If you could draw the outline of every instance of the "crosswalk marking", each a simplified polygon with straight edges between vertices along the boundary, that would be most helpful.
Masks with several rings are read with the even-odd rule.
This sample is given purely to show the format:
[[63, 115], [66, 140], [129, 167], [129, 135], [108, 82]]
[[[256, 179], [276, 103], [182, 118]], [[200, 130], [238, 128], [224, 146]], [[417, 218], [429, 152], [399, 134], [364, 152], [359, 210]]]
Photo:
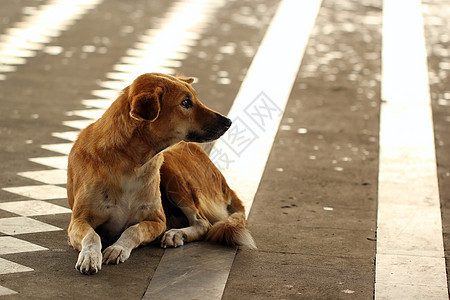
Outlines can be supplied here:
[[[183, 0], [174, 3], [168, 10], [166, 14], [162, 17], [160, 26], [148, 30], [140, 37], [138, 42], [134, 44], [132, 48], [127, 51], [127, 56], [123, 57], [119, 63], [113, 66], [114, 72], [108, 73], [105, 77], [118, 81], [115, 85], [110, 82], [104, 82], [99, 84], [113, 89], [93, 91], [93, 95], [109, 99], [115, 99], [122, 88], [130, 84], [133, 79], [140, 74], [150, 72], [148, 71], [174, 74], [174, 69], [181, 66], [180, 60], [184, 59], [191, 48], [197, 44], [199, 39], [207, 24], [211, 22], [213, 13], [226, 2], [220, 0], [204, 1]], [[186, 18], [186, 15], [193, 16], [197, 16]]]
[[[80, 131], [68, 131], [66, 132], [54, 132], [53, 131], [52, 136], [60, 138], [66, 140], [74, 142], [78, 138]], [[64, 168], [68, 167], [67, 166], [67, 158], [66, 160], [66, 164]], [[58, 168], [60, 168], [59, 166]]]
[[[57, 144], [49, 144], [41, 145], [41, 148], [62, 154], [69, 155], [70, 151], [72, 147], [73, 143], [59, 143]], [[90, 122], [92, 122], [91, 120]]]
[[21, 253], [47, 250], [47, 248], [39, 246], [35, 244], [10, 236], [0, 236], [0, 255], [16, 253]]
[[67, 156], [53, 156], [49, 157], [42, 157], [30, 158], [29, 160], [36, 163], [58, 169], [67, 169]]
[[[5, 259], [0, 258], [0, 275], [13, 273], [26, 272], [33, 271], [33, 269], [28, 267], [23, 266], [19, 264], [9, 261]], [[1, 286], [0, 288], [0, 296], [1, 294]]]
[[42, 232], [53, 231], [61, 230], [61, 228], [44, 223], [27, 217], [10, 217], [8, 218], [0, 218], [0, 232], [4, 233], [8, 235], [17, 235], [22, 234]]
[[[81, 130], [85, 128], [89, 125], [95, 121], [91, 119], [89, 120], [83, 120], [65, 121], [64, 120], [63, 125]], [[65, 154], [69, 154], [70, 153], [66, 151]]]
[[[0, 73], [14, 72], [16, 69], [16, 65], [22, 65], [27, 62], [27, 58], [35, 56], [37, 50], [45, 50], [45, 44], [49, 43], [51, 39], [57, 37], [77, 20], [89, 10], [92, 9], [102, 2], [102, 0], [82, 0], [78, 1], [66, 0], [50, 0], [46, 5], [41, 5], [39, 9], [27, 12], [30, 14], [24, 16], [23, 21], [14, 24], [14, 27], [7, 29], [5, 34], [0, 35]], [[0, 80], [6, 80], [6, 74], [0, 74]]]
[[[89, 109], [85, 110], [80, 110], [72, 111], [71, 114], [77, 116], [78, 116], [89, 119], [96, 120], [100, 118], [103, 114], [105, 110], [103, 109]], [[123, 86], [122, 87], [123, 89]]]
[[67, 197], [66, 189], [58, 186], [50, 185], [33, 185], [31, 186], [26, 186], [14, 187], [2, 188], [6, 191], [15, 194], [34, 199], [41, 200], [62, 199]]
[[2, 286], [0, 286], [0, 296], [4, 296], [17, 294], [17, 292], [15, 291]]
[[382, 95], [384, 102], [381, 107], [380, 130], [379, 187], [375, 295], [376, 299], [421, 298], [447, 299], [448, 295], [443, 243], [439, 193], [436, 166], [434, 138], [427, 73], [427, 63], [420, 0], [410, 1], [385, 1], [384, 6], [382, 63]]
[[29, 216], [38, 216], [55, 214], [66, 213], [71, 213], [71, 210], [45, 201], [39, 200], [27, 200], [23, 201], [4, 202], [0, 203], [0, 209], [11, 212], [15, 214], [28, 217]]
[[56, 169], [54, 170], [32, 171], [18, 173], [18, 175], [38, 181], [39, 181], [46, 184], [54, 184], [52, 185], [66, 184], [67, 182], [67, 171], [65, 170]]
[[91, 99], [87, 100], [83, 100], [82, 103], [82, 104], [88, 107], [93, 107], [97, 108], [106, 109], [111, 105], [111, 101], [107, 100]]
[[[52, 55], [60, 54], [61, 47], [55, 46], [45, 46], [54, 38], [60, 36], [61, 32], [66, 30], [91, 9], [100, 4], [103, 0], [83, 0], [79, 1], [63, 0], [51, 0], [35, 9], [31, 10], [26, 8], [22, 9], [24, 14], [21, 22], [15, 23], [13, 28], [8, 28], [0, 37], [0, 73], [16, 72], [17, 66], [27, 63], [29, 57], [35, 57], [37, 50]], [[50, 185], [2, 188], [6, 191], [24, 196], [34, 200], [7, 202], [0, 203], [0, 209], [19, 215], [18, 217], [0, 218], [0, 232], [11, 236], [0, 236], [0, 254], [9, 254], [25, 252], [47, 250], [47, 248], [12, 237], [12, 235], [62, 230], [61, 228], [29, 218], [31, 216], [66, 213], [71, 211], [67, 209], [41, 200], [66, 198], [66, 192], [64, 188], [58, 187], [52, 184], [64, 184], [66, 180], [66, 171], [57, 169], [33, 172], [23, 172], [18, 174]], [[31, 268], [0, 258], [0, 274], [34, 271]], [[38, 158], [29, 160], [39, 163], [44, 162], [52, 167], [64, 169], [67, 160], [59, 158]], [[0, 295], [8, 295], [17, 294], [17, 292], [0, 286]], [[0, 74], [0, 80], [6, 80], [6, 74]]]

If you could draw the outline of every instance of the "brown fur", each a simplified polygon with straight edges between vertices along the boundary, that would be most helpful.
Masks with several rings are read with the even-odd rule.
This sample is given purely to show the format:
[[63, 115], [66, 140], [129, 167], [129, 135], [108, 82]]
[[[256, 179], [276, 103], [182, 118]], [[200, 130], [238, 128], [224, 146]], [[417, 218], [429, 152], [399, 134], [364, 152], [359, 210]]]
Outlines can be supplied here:
[[[150, 243], [163, 234], [166, 229], [166, 218], [161, 201], [160, 184], [160, 169], [166, 156], [165, 170], [176, 167], [172, 162], [170, 153], [176, 154], [176, 147], [163, 154], [161, 151], [181, 141], [203, 142], [213, 140], [219, 137], [230, 127], [231, 121], [206, 107], [198, 99], [197, 94], [191, 86], [193, 78], [184, 78], [155, 73], [140, 75], [131, 85], [126, 88], [100, 119], [83, 130], [74, 145], [69, 156], [67, 192], [72, 214], [68, 231], [70, 244], [80, 252], [76, 266], [79, 271], [86, 274], [99, 272], [102, 263], [118, 263], [127, 260], [132, 250], [140, 245]], [[190, 200], [197, 198], [196, 202], [207, 206], [211, 202], [203, 202], [203, 189], [209, 190], [208, 195], [214, 195], [208, 185], [216, 186], [210, 181], [202, 181], [194, 180], [188, 188], [181, 191], [190, 194]], [[182, 177], [197, 176], [184, 170], [184, 174], [172, 173]], [[184, 166], [190, 171], [193, 167], [187, 161]], [[102, 244], [114, 243], [102, 251]], [[212, 171], [213, 176], [219, 176], [218, 171]]]
[[[166, 194], [162, 196], [165, 201], [170, 201], [177, 207], [190, 212], [185, 214], [191, 227], [196, 227], [196, 230], [177, 229], [169, 230], [162, 240], [162, 246], [178, 246], [184, 243], [205, 238], [211, 241], [233, 246], [247, 246], [255, 249], [254, 242], [246, 228], [245, 209], [242, 203], [233, 190], [230, 189], [224, 177], [211, 161], [203, 149], [198, 144], [182, 142], [164, 151], [164, 163], [161, 168], [161, 183]], [[164, 207], [171, 207], [167, 203]]]

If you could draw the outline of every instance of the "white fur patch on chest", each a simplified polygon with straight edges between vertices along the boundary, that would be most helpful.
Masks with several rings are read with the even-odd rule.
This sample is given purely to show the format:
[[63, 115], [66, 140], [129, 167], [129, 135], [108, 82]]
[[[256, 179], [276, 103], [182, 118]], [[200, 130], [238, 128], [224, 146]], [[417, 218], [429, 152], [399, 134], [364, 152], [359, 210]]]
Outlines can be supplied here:
[[139, 177], [134, 174], [131, 176], [123, 177], [121, 180], [120, 185], [122, 193], [121, 198], [119, 201], [119, 205], [122, 205], [130, 207], [139, 203], [136, 203], [141, 201], [140, 196], [144, 187], [145, 181], [143, 177]]
[[157, 155], [151, 159], [132, 173], [124, 176], [120, 180], [121, 194], [118, 205], [128, 209], [132, 213], [134, 210], [139, 209], [143, 206], [151, 205], [154, 203], [159, 203], [160, 197], [159, 185], [160, 181], [160, 167], [163, 161], [163, 155]]
[[108, 205], [109, 220], [102, 226], [113, 235], [119, 234], [128, 227], [138, 223], [150, 217], [161, 206], [159, 185], [160, 181], [160, 176], [159, 169], [162, 163], [162, 156], [158, 155], [132, 173], [124, 176], [120, 179], [120, 185], [121, 191], [115, 200], [113, 204]]

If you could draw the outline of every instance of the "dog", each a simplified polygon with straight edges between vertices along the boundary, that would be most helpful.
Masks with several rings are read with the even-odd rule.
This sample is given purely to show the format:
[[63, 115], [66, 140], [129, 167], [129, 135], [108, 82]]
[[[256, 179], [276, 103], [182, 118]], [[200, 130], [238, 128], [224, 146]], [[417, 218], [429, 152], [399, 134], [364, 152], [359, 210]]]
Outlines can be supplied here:
[[[254, 248], [254, 242], [246, 227], [244, 207], [238, 197], [228, 186], [220, 171], [215, 167], [201, 147], [195, 144], [215, 140], [225, 133], [232, 124], [229, 119], [203, 105], [191, 85], [194, 79], [157, 73], [147, 73], [136, 78], [119, 96], [104, 113], [102, 117], [82, 131], [69, 153], [67, 189], [69, 205], [72, 211], [68, 232], [69, 244], [79, 252], [75, 268], [84, 274], [94, 274], [101, 270], [102, 264], [121, 263], [127, 260], [133, 248], [150, 243], [162, 237], [161, 247], [177, 247], [187, 242], [205, 238], [212, 241], [233, 245], [247, 245]], [[175, 223], [186, 228], [173, 228]], [[171, 228], [166, 233], [167, 225]]]

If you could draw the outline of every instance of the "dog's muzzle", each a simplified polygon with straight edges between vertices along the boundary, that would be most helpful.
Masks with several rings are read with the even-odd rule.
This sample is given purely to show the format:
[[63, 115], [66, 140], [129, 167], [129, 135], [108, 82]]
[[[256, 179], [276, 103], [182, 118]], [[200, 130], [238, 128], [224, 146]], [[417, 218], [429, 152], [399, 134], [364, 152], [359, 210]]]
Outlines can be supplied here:
[[217, 114], [216, 119], [213, 123], [203, 128], [203, 132], [199, 132], [193, 131], [189, 132], [186, 137], [187, 141], [194, 142], [200, 142], [198, 143], [210, 141], [217, 139], [225, 133], [230, 127], [232, 123], [230, 119], [219, 114]]

